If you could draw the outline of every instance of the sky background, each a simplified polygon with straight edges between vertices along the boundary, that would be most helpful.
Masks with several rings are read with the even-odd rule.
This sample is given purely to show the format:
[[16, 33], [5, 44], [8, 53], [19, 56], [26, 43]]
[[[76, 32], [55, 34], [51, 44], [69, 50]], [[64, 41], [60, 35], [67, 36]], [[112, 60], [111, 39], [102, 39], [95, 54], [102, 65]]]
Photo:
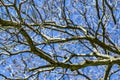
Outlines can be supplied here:
[[[24, 4], [23, 4], [21, 8], [21, 12], [24, 12], [29, 15], [32, 19], [38, 23], [42, 23], [42, 21], [46, 21], [47, 22], [52, 21], [59, 25], [66, 25], [65, 21], [64, 20], [65, 14], [67, 19], [71, 20], [74, 24], [75, 25], [79, 26], [83, 26], [84, 28], [88, 29], [88, 26], [91, 26], [92, 29], [96, 30], [98, 26], [99, 19], [98, 19], [95, 7], [95, 0], [65, 0], [65, 4], [66, 7], [64, 13], [63, 11], [63, 7], [64, 5], [62, 4], [64, 0], [29, 0]], [[16, 52], [25, 50], [29, 50], [30, 48], [29, 46], [17, 43], [14, 41], [19, 41], [24, 42], [26, 41], [22, 35], [21, 34], [15, 35], [20, 32], [19, 31], [19, 30], [13, 28], [9, 29], [1, 28], [0, 26], [0, 74], [2, 74], [8, 77], [13, 78], [19, 77], [23, 78], [30, 75], [36, 73], [34, 72], [29, 72], [28, 69], [34, 68], [39, 66], [49, 64], [46, 61], [33, 54], [30, 52], [23, 52], [23, 53], [11, 56], [7, 55], [8, 53], [1, 49], [4, 48], [12, 53], [16, 53]], [[48, 45], [40, 44], [36, 46], [36, 47], [40, 48], [46, 52], [51, 55], [56, 55], [69, 57], [70, 55], [71, 54], [67, 52], [62, 49], [66, 49], [76, 54], [83, 53], [87, 54], [91, 52], [89, 49], [84, 46], [81, 42], [77, 41], [70, 41], [72, 42], [60, 43], [52, 44]], [[117, 23], [116, 26], [113, 22], [112, 18], [109, 18], [105, 26], [106, 26], [106, 32], [110, 38], [116, 45], [120, 47], [120, 26], [120, 5], [120, 0], [109, 0], [109, 4], [115, 6], [114, 14], [116, 18]], [[79, 69], [80, 72], [91, 77], [92, 80], [96, 80], [103, 77], [104, 72], [106, 66], [102, 65], [104, 66], [90, 66], [83, 69]], [[35, 76], [39, 76], [39, 80], [41, 80], [46, 77], [46, 80], [56, 80], [62, 76], [62, 74], [57, 74], [57, 72], [65, 72], [68, 74], [76, 73], [75, 71], [73, 72], [69, 70], [66, 71], [66, 69], [56, 68], [56, 69], [50, 72], [40, 72], [39, 74], [32, 77], [28, 80], [33, 80]], [[34, 29], [41, 33], [45, 34], [51, 38], [66, 38], [72, 37], [67, 34], [62, 33], [55, 30], [52, 30], [48, 28], [39, 28], [38, 26], [34, 26]], [[42, 36], [37, 34], [28, 28], [22, 25], [29, 35], [30, 35], [34, 42], [39, 43], [43, 42], [45, 40], [41, 37]], [[60, 80], [86, 80], [83, 76], [79, 75], [69, 76], [71, 75], [66, 75]], [[9, 14], [14, 17], [13, 21], [21, 22], [18, 18], [18, 15], [14, 8], [9, 8]], [[0, 18], [1, 18], [5, 20], [10, 20], [9, 16], [6, 15], [6, 11], [4, 7], [0, 7]], [[75, 30], [76, 31], [69, 29], [65, 29], [62, 31], [66, 31], [74, 35], [82, 36], [83, 34], [82, 32]], [[119, 70], [117, 73], [113, 74], [110, 78], [110, 80], [119, 80], [120, 77], [117, 75], [120, 75], [120, 74]], [[81, 58], [75, 58], [71, 59], [71, 62], [76, 64], [83, 61], [85, 59], [80, 57]], [[26, 14], [21, 13], [22, 18], [24, 19], [26, 23], [33, 23], [28, 16], [24, 15]], [[90, 47], [91, 45], [88, 41], [84, 41], [85, 46], [86, 44], [91, 49], [94, 47]], [[84, 17], [80, 14], [85, 12], [86, 10], [86, 15], [87, 21], [85, 21]], [[114, 71], [119, 69], [117, 65], [114, 65], [111, 71], [113, 70]], [[16, 5], [20, 4], [23, 0], [17, 0], [17, 1]], [[110, 12], [107, 8], [106, 14], [110, 17]], [[57, 58], [57, 60], [61, 62], [65, 60], [62, 58]], [[6, 4], [12, 4], [6, 0], [4, 0], [5, 5]], [[36, 10], [33, 6], [33, 2], [31, 1], [34, 1], [35, 6], [36, 4]], [[98, 32], [101, 33], [102, 29], [100, 28]], [[85, 4], [84, 4], [78, 1], [81, 1], [87, 3]], [[89, 58], [87, 59], [93, 60], [96, 58]], [[0, 77], [1, 80], [6, 80], [2, 77]], [[103, 15], [102, 11], [100, 11], [101, 16]], [[99, 5], [101, 5], [102, 4], [100, 0]], [[99, 41], [103, 38], [99, 37]], [[101, 48], [99, 48], [101, 52], [103, 52]], [[93, 30], [90, 32], [94, 34]], [[102, 5], [98, 7], [102, 8]], [[103, 21], [105, 21], [105, 18], [103, 18]], [[37, 12], [37, 8], [38, 10], [40, 13]], [[10, 0], [11, 2], [15, 0]]]

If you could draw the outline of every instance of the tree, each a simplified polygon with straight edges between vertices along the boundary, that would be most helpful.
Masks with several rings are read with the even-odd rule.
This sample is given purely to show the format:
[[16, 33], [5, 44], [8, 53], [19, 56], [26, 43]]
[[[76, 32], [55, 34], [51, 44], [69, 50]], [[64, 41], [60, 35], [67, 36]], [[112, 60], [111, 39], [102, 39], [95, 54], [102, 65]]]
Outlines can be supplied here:
[[12, 79], [19, 80], [42, 80], [71, 80], [97, 80], [101, 79], [105, 80], [109, 79], [114, 80], [119, 80], [120, 72], [120, 66], [119, 68], [120, 60], [120, 20], [120, 1], [118, 0], [1, 0], [0, 3], [0, 75], [2, 80], [14, 80]]

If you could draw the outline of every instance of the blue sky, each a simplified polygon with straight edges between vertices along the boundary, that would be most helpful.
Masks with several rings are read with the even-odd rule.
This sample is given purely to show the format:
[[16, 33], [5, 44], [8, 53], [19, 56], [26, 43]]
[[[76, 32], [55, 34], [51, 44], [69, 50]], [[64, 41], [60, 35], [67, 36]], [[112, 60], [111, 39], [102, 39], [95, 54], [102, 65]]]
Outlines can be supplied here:
[[[0, 58], [0, 74], [4, 74], [4, 75], [12, 78], [17, 77], [22, 77], [22, 78], [30, 74], [32, 74], [32, 72], [28, 72], [27, 69], [34, 68], [39, 66], [48, 64], [46, 61], [33, 54], [29, 52], [23, 52], [23, 53], [11, 56], [4, 54], [8, 52], [6, 52], [0, 49], [1, 53]], [[66, 6], [65, 10], [65, 14], [67, 18], [67, 19], [72, 20], [75, 25], [81, 26], [87, 29], [90, 27], [94, 30], [96, 30], [98, 26], [99, 19], [98, 19], [95, 7], [95, 0], [85, 0], [86, 4], [82, 5], [84, 4], [78, 2], [82, 0], [65, 0], [65, 6]], [[62, 0], [34, 0], [36, 6], [41, 15], [39, 15], [39, 14], [33, 6], [31, 0], [28, 0], [28, 2], [22, 5], [22, 7], [21, 11], [25, 12], [27, 14], [34, 20], [38, 23], [42, 23], [42, 19], [40, 19], [42, 15], [42, 17], [44, 21], [53, 21], [57, 23], [55, 24], [61, 25], [65, 25], [65, 22], [63, 18], [63, 14], [62, 7], [63, 9], [63, 4], [61, 4]], [[85, 45], [82, 44], [80, 41], [73, 41], [64, 43], [60, 43], [52, 44], [48, 45], [40, 44], [44, 40], [41, 35], [38, 34], [34, 32], [28, 28], [23, 26], [24, 28], [31, 37], [36, 43], [40, 43], [35, 47], [41, 48], [46, 52], [51, 55], [56, 55], [63, 56], [57, 60], [61, 62], [65, 60], [63, 57], [65, 56], [69, 58], [70, 54], [62, 49], [66, 49], [73, 53], [78, 54], [82, 53], [87, 54], [91, 52], [88, 48], [84, 47], [87, 46], [91, 49], [94, 47], [90, 47], [92, 45], [87, 41], [83, 41]], [[13, 29], [8, 30], [8, 32], [4, 31], [5, 30], [0, 29], [0, 48], [4, 48], [11, 52], [11, 53], [15, 53], [19, 51], [28, 50], [31, 48], [28, 45], [16, 43], [15, 41], [19, 41], [27, 43], [26, 42], [26, 41], [20, 33], [19, 35], [19, 30]], [[120, 47], [120, 29], [119, 25], [120, 21], [120, 6], [119, 8], [120, 1], [116, 0], [118, 1], [117, 5], [115, 5], [116, 10], [115, 8], [114, 14], [116, 18], [117, 23], [116, 25], [114, 24], [112, 19], [110, 16], [110, 10], [106, 11], [106, 16], [110, 17], [107, 22], [105, 26], [106, 26], [106, 31], [109, 35], [110, 39], [118, 46]], [[83, 69], [79, 69], [80, 72], [91, 77], [92, 80], [97, 80], [98, 78], [102, 78], [105, 70], [105, 66], [97, 66], [99, 67], [94, 66], [90, 66]], [[71, 37], [70, 35], [54, 30], [38, 27], [40, 26], [33, 26], [34, 29], [52, 38], [62, 38]], [[62, 75], [63, 74], [58, 74], [58, 72], [63, 72], [66, 70], [64, 69], [57, 68], [54, 70], [50, 72], [52, 73], [46, 72], [42, 72], [38, 75], [40, 80], [46, 77], [46, 80], [56, 80], [56, 79], [61, 77]], [[71, 76], [65, 75], [61, 80], [85, 80], [87, 79], [80, 75], [76, 76], [77, 75]], [[0, 18], [4, 19], [5, 20], [10, 20], [9, 16], [5, 16], [6, 11], [4, 7], [0, 7]], [[60, 30], [66, 31], [75, 35], [83, 36], [82, 32], [78, 30], [64, 29], [65, 30], [61, 29]], [[14, 8], [9, 8], [10, 14], [19, 22], [18, 16]], [[76, 64], [83, 61], [85, 59], [80, 57], [81, 58], [75, 58], [71, 59], [71, 62]], [[33, 22], [29, 17], [22, 13], [21, 14], [21, 15], [24, 19], [26, 23], [33, 23]], [[120, 72], [113, 74], [110, 78], [110, 80], [118, 80], [120, 76], [118, 76]], [[88, 23], [85, 21], [85, 17], [80, 14], [85, 12], [86, 9], [86, 16]], [[65, 72], [71, 75], [72, 75], [77, 72], [73, 72], [69, 70]], [[114, 65], [112, 69], [113, 71], [118, 69], [118, 65]], [[102, 28], [100, 28], [98, 32], [101, 34], [102, 32]], [[17, 5], [23, 0], [17, 0]], [[7, 0], [3, 0], [6, 4], [8, 3], [10, 4]], [[111, 5], [114, 5], [114, 2], [110, 2]], [[104, 52], [100, 47], [100, 52]], [[102, 4], [100, 0], [99, 4], [100, 6]], [[91, 29], [91, 33], [96, 34], [92, 31]], [[100, 41], [103, 38], [99, 37]], [[96, 58], [89, 58], [90, 59], [92, 60]], [[5, 80], [1, 77], [0, 78], [1, 80]], [[53, 29], [55, 27], [49, 26]], [[105, 21], [106, 17], [102, 20]], [[101, 15], [103, 14], [101, 10]], [[10, 32], [11, 33], [13, 34], [11, 36]], [[11, 0], [9, 1], [13, 1], [15, 0]], [[14, 18], [13, 21], [15, 21]], [[30, 80], [32, 80], [31, 77]]]

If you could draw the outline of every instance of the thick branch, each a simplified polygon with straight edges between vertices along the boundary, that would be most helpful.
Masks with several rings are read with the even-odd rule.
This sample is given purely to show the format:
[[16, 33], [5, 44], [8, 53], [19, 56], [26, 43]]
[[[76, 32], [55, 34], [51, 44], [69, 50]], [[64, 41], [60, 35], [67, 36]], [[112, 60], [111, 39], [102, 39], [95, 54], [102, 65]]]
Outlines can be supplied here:
[[94, 43], [98, 45], [104, 49], [108, 50], [115, 53], [120, 54], [120, 50], [118, 47], [117, 50], [113, 48], [111, 48], [113, 47], [108, 44], [106, 44], [102, 42], [96, 38], [88, 36], [73, 36], [75, 37], [67, 38], [59, 38], [53, 39], [55, 38], [51, 39], [47, 39], [49, 40], [44, 42], [41, 44], [46, 44], [57, 43], [61, 43], [75, 40], [87, 40], [91, 42], [92, 43]]
[[117, 59], [114, 58], [112, 59], [107, 59], [99, 60], [95, 60], [83, 61], [82, 63], [76, 64], [68, 64], [62, 63], [58, 63], [54, 66], [58, 67], [67, 68], [72, 70], [76, 70], [82, 68], [84, 68], [88, 66], [93, 66], [104, 65], [115, 64], [119, 64], [120, 60], [120, 58], [115, 58]]
[[36, 48], [33, 43], [32, 39], [30, 37], [24, 29], [19, 26], [22, 26], [18, 23], [13, 22], [11, 21], [7, 21], [0, 19], [0, 25], [3, 26], [12, 26], [12, 27], [20, 29], [21, 34], [24, 36], [28, 43], [30, 47], [32, 52], [37, 55], [49, 62], [53, 64], [54, 63], [56, 62], [50, 58], [47, 54], [44, 54], [46, 53], [41, 50], [36, 49]]
[[108, 68], [107, 66], [104, 77], [104, 80], [107, 80], [111, 69], [112, 67], [111, 63], [109, 66], [108, 64]]

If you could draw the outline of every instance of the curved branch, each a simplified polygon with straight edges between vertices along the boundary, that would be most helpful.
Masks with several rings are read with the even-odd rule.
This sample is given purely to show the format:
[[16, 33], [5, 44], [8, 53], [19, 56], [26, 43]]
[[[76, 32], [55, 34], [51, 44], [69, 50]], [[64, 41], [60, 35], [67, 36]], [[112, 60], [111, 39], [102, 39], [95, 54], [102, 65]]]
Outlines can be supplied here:
[[104, 77], [104, 80], [107, 80], [111, 69], [112, 67], [111, 63], [109, 66], [108, 64], [108, 68], [107, 66]]
[[37, 55], [49, 62], [53, 64], [56, 63], [54, 60], [49, 57], [46, 53], [41, 50], [36, 49], [36, 47], [34, 45], [32, 40], [26, 31], [22, 28], [21, 29], [21, 25], [18, 23], [13, 22], [11, 21], [7, 21], [0, 19], [0, 25], [3, 26], [13, 26], [15, 28], [20, 29], [21, 34], [24, 36], [28, 43], [30, 47], [32, 52]]

